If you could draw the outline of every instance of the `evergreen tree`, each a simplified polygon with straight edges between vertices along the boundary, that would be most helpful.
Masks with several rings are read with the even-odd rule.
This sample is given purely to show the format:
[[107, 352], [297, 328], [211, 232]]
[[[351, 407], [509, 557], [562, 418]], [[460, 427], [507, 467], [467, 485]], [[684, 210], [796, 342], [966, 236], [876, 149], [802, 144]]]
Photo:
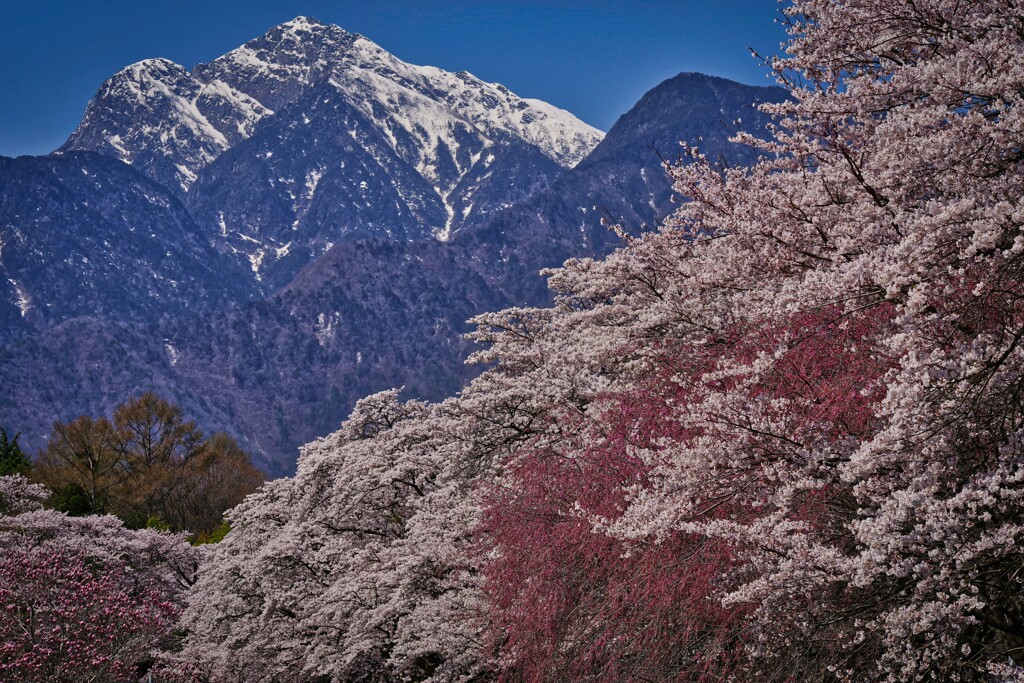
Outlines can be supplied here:
[[14, 438], [9, 438], [7, 432], [2, 428], [0, 428], [0, 476], [6, 476], [14, 474], [27, 474], [31, 466], [31, 462], [21, 449], [18, 443], [19, 434], [15, 434]]

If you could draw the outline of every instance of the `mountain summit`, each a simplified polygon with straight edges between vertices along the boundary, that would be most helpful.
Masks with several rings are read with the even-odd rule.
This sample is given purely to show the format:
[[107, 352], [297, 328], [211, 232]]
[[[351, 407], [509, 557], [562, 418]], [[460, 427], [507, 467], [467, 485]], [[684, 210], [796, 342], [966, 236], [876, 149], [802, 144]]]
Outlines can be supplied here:
[[362, 36], [300, 16], [192, 71], [164, 59], [146, 60], [127, 67], [106, 81], [88, 106], [81, 123], [59, 151], [88, 150], [114, 156], [178, 193], [218, 249], [236, 256], [268, 290], [285, 283], [297, 271], [340, 240], [376, 237], [404, 240], [434, 237], [443, 241], [466, 227], [481, 225], [498, 211], [543, 189], [590, 152], [604, 135], [561, 109], [540, 101], [521, 98], [500, 84], [488, 83], [468, 73], [407, 64]]
[[[105, 151], [135, 166], [153, 166], [147, 156], [156, 155], [184, 162], [174, 167], [172, 184], [187, 190], [198, 171], [222, 151], [251, 135], [257, 121], [299, 100], [310, 88], [327, 83], [352, 95], [360, 110], [374, 118], [395, 117], [397, 121], [382, 121], [426, 142], [452, 142], [459, 123], [469, 123], [491, 136], [513, 135], [539, 147], [545, 155], [566, 168], [577, 164], [604, 135], [567, 112], [539, 100], [520, 98], [500, 84], [485, 82], [464, 71], [456, 73], [405, 63], [362, 36], [302, 15], [208, 63], [199, 64], [191, 72], [165, 58], [148, 59], [126, 67], [106, 81], [89, 104], [82, 121], [61, 149]], [[189, 155], [195, 143], [207, 151], [203, 154]], [[159, 176], [163, 171], [154, 169], [148, 174]]]

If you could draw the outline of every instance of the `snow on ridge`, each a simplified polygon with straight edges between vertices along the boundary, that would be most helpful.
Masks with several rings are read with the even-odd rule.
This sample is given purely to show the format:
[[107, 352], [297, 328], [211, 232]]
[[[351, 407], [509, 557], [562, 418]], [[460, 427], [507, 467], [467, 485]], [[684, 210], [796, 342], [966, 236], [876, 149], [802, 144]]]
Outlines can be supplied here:
[[330, 26], [314, 18], [300, 15], [289, 21], [280, 24], [279, 27], [285, 31], [296, 32], [309, 32], [314, 33], [325, 28]]
[[417, 170], [433, 187], [447, 215], [445, 225], [433, 228], [435, 239], [446, 241], [451, 238], [457, 217], [464, 221], [472, 210], [473, 202], [455, 191], [470, 172], [490, 165], [495, 157], [485, 151], [509, 136], [521, 139], [533, 145], [553, 161], [564, 167], [574, 166], [600, 142], [604, 135], [562, 109], [534, 100], [520, 98], [500, 84], [487, 83], [467, 72], [451, 73], [436, 67], [411, 65], [396, 57], [365, 37], [358, 36], [332, 69], [328, 82], [353, 106], [376, 125], [396, 153]]
[[433, 82], [436, 88], [449, 93], [449, 100], [455, 99], [456, 108], [461, 105], [460, 112], [475, 124], [498, 129], [514, 134], [541, 149], [549, 158], [563, 166], [572, 167], [588, 154], [605, 137], [603, 132], [583, 122], [569, 112], [537, 99], [521, 98], [500, 83], [488, 83], [466, 71], [451, 73], [432, 67], [413, 67]]
[[[604, 137], [604, 132], [584, 122], [568, 111], [540, 99], [522, 98], [531, 108], [544, 114], [543, 123], [529, 128], [523, 132], [543, 147], [545, 142], [561, 151], [570, 166], [574, 166], [593, 150]], [[575, 144], [568, 145], [563, 141], [567, 139], [575, 140]]]
[[123, 68], [104, 82], [98, 93], [101, 98], [115, 98], [133, 102], [137, 105], [145, 107], [149, 105], [149, 95], [154, 92], [161, 93], [168, 89], [168, 84], [176, 85], [181, 80], [190, 78], [188, 72], [183, 66], [163, 58], [152, 58], [136, 62]]
[[[594, 148], [604, 135], [566, 111], [540, 101], [521, 98], [499, 84], [485, 82], [467, 72], [453, 73], [431, 66], [417, 66], [402, 61], [367, 38], [303, 15], [274, 27], [261, 36], [194, 70], [194, 76], [205, 83], [220, 79], [269, 107], [275, 103], [261, 100], [257, 90], [291, 91], [296, 95], [314, 82], [331, 79], [336, 88], [350, 95], [353, 84], [360, 91], [352, 102], [366, 114], [370, 107], [365, 96], [381, 104], [395, 120], [384, 122], [384, 134], [393, 138], [395, 122], [430, 148], [436, 148], [435, 141], [449, 143], [457, 123], [465, 122], [492, 134], [496, 130], [518, 137], [534, 145], [555, 162], [571, 168]], [[429, 164], [418, 163], [423, 171]]]
[[149, 58], [138, 61], [125, 67], [115, 75], [115, 78], [120, 75], [139, 80], [145, 77], [155, 78], [154, 73], [160, 74], [175, 73], [187, 73], [185, 67], [169, 59], [157, 57], [159, 58]]
[[16, 302], [20, 310], [20, 313], [22, 318], [26, 317], [28, 311], [32, 305], [31, 299], [27, 291], [21, 283], [9, 277], [8, 281], [15, 290], [17, 297], [18, 297]]
[[95, 98], [91, 100], [81, 123], [65, 144], [64, 149], [101, 149], [130, 164], [146, 164], [162, 158], [169, 160], [175, 181], [186, 191], [197, 176], [197, 172], [238, 140], [250, 135], [257, 121], [272, 112], [255, 100], [221, 82], [202, 83], [180, 65], [162, 57], [137, 62], [122, 69], [104, 82]]
[[[105, 137], [105, 147], [127, 163], [134, 163], [140, 152], [153, 146], [144, 138], [157, 135], [162, 146], [173, 139], [186, 158], [177, 159], [174, 165], [188, 169], [177, 174], [183, 189], [187, 189], [197, 172], [223, 151], [251, 135], [257, 122], [274, 113], [273, 109], [293, 100], [309, 85], [332, 76], [337, 87], [345, 92], [354, 85], [365, 95], [384, 106], [392, 121], [378, 121], [393, 140], [396, 124], [423, 142], [426, 156], [416, 161], [416, 167], [428, 175], [435, 170], [429, 154], [442, 144], [454, 151], [455, 132], [465, 122], [491, 138], [495, 131], [514, 135], [532, 144], [561, 166], [572, 167], [592, 150], [604, 135], [564, 110], [538, 100], [521, 98], [500, 84], [487, 83], [467, 72], [451, 73], [433, 66], [417, 66], [404, 62], [365, 37], [300, 14], [206, 64], [199, 64], [192, 72], [166, 58], [145, 59], [128, 66], [107, 80], [89, 108], [94, 108], [97, 99], [129, 113], [144, 126], [126, 131], [124, 122], [109, 131], [104, 119], [95, 126]], [[78, 133], [90, 123], [89, 111], [65, 147], [77, 148]], [[366, 111], [369, 106], [366, 100], [356, 96], [354, 104]], [[96, 140], [85, 142], [85, 148], [95, 148]]]
[[[107, 81], [64, 148], [104, 150], [165, 180], [169, 177], [186, 192], [196, 180], [198, 172], [226, 150], [252, 135], [259, 122], [316, 87], [329, 84], [373, 123], [395, 151], [433, 187], [447, 214], [445, 226], [435, 226], [438, 239], [449, 239], [458, 220], [465, 221], [474, 204], [461, 182], [472, 174], [484, 179], [494, 156], [486, 151], [508, 137], [521, 139], [564, 168], [573, 167], [595, 147], [604, 134], [564, 110], [539, 100], [522, 98], [498, 83], [488, 83], [467, 72], [452, 73], [433, 66], [418, 66], [404, 62], [365, 37], [301, 15], [192, 70], [162, 58], [143, 60], [124, 68]], [[302, 201], [313, 199], [323, 168], [306, 178]], [[253, 259], [253, 272], [260, 272], [263, 256]]]
[[259, 52], [246, 44], [234, 49], [211, 63], [226, 64], [248, 71], [255, 71], [266, 77], [286, 78], [279, 73], [284, 71], [289, 77], [306, 71], [302, 66], [277, 63], [264, 59]]
[[[488, 83], [465, 71], [454, 73], [431, 66], [422, 66], [406, 63], [363, 36], [358, 36], [333, 72], [333, 77], [339, 87], [346, 81], [368, 82], [367, 73], [376, 72], [380, 78], [375, 79], [382, 92], [376, 95], [390, 98], [392, 105], [389, 109], [399, 118], [405, 118], [405, 113], [393, 105], [402, 94], [416, 93], [425, 99], [435, 101], [450, 112], [442, 118], [459, 118], [487, 133], [498, 131], [512, 134], [533, 144], [554, 161], [566, 167], [574, 166], [598, 144], [605, 134], [581, 121], [569, 112], [539, 100], [521, 98], [499, 83]], [[431, 128], [417, 121], [425, 130]], [[441, 126], [433, 124], [435, 131]]]

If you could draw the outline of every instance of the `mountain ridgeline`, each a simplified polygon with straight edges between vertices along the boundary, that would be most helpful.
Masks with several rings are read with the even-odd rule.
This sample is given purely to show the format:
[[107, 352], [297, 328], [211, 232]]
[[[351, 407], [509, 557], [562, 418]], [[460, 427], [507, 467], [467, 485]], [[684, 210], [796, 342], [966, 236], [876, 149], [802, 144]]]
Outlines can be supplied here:
[[0, 424], [21, 431], [23, 445], [38, 448], [53, 421], [106, 413], [126, 396], [152, 390], [177, 403], [206, 429], [228, 431], [271, 475], [293, 471], [298, 446], [333, 430], [360, 396], [397, 385], [425, 400], [454, 394], [476, 370], [465, 365], [467, 318], [490, 309], [544, 303], [550, 297], [539, 271], [572, 257], [604, 255], [619, 243], [602, 219], [610, 218], [631, 233], [649, 228], [670, 211], [674, 198], [661, 160], [675, 158], [680, 140], [698, 141], [702, 152], [740, 164], [754, 160], [750, 150], [727, 142], [737, 125], [756, 135], [769, 121], [754, 105], [786, 96], [781, 89], [748, 86], [700, 74], [682, 74], [655, 87], [604, 136], [566, 112], [470, 75], [404, 63], [361, 36], [300, 17], [207, 64], [189, 70], [163, 59], [132, 64], [105, 82], [67, 143], [51, 156], [0, 160], [0, 378], [12, 398], [0, 405]]
[[62, 150], [92, 150], [114, 155], [180, 195], [217, 249], [235, 256], [269, 292], [286, 283], [299, 269], [339, 241], [377, 237], [402, 240], [436, 237], [444, 240], [463, 229], [481, 224], [497, 211], [529, 196], [583, 158], [603, 135], [566, 112], [537, 101], [519, 98], [501, 85], [486, 83], [469, 74], [406, 64], [364, 37], [301, 16], [191, 72], [165, 59], [146, 60], [126, 68], [105, 83]]

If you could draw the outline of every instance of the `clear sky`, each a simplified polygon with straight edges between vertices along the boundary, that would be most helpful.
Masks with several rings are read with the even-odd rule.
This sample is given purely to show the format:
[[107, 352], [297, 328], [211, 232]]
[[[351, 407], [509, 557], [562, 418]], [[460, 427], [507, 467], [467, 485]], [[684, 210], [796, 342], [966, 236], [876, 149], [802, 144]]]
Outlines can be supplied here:
[[682, 71], [699, 71], [753, 84], [769, 84], [764, 67], [749, 54], [748, 47], [763, 53], [776, 53], [784, 36], [775, 0], [447, 0], [0, 0], [0, 155], [43, 154], [57, 148], [74, 129], [88, 101], [105, 79], [126, 65], [146, 58], [164, 57], [189, 67], [208, 61], [300, 14], [360, 33], [407, 62], [471, 72], [485, 80], [502, 83], [521, 96], [547, 100], [605, 131], [649, 88]]

